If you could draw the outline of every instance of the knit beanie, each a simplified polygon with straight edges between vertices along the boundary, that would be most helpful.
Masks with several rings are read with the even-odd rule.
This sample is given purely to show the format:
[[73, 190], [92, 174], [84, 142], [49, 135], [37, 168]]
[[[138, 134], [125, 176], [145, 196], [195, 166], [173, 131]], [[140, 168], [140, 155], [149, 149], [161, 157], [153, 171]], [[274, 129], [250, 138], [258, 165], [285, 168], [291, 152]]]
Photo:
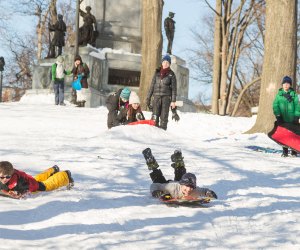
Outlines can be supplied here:
[[169, 54], [167, 54], [163, 56], [161, 62], [166, 61], [168, 61], [171, 65], [171, 58]]
[[282, 84], [287, 83], [292, 84], [292, 79], [288, 76], [284, 76], [282, 82]]
[[129, 88], [126, 87], [121, 91], [120, 96], [121, 98], [127, 101], [129, 100], [129, 97], [131, 92]]
[[140, 99], [136, 92], [132, 91], [131, 91], [129, 99], [129, 104], [133, 104], [136, 103], [140, 104]]
[[185, 173], [182, 177], [180, 181], [178, 182], [182, 185], [184, 185], [192, 187], [194, 190], [196, 187], [196, 176], [194, 174], [190, 173]]

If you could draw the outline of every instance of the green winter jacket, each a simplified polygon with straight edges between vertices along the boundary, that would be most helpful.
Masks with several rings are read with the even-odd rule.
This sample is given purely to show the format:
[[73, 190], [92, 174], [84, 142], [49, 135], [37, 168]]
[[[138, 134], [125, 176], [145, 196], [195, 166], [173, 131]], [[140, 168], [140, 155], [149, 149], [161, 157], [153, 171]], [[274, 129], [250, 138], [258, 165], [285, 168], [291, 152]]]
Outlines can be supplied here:
[[275, 116], [280, 116], [282, 117], [284, 122], [291, 123], [293, 122], [295, 117], [300, 117], [300, 107], [297, 93], [295, 92], [293, 88], [290, 88], [287, 93], [281, 88], [280, 88], [277, 94], [273, 103], [273, 112]]
[[[58, 80], [56, 79], [56, 73], [57, 63], [54, 63], [51, 68], [51, 79], [52, 81]], [[65, 70], [64, 69], [64, 74], [67, 75], [71, 75], [71, 71]], [[59, 80], [63, 80], [64, 78], [60, 79], [58, 79]]]

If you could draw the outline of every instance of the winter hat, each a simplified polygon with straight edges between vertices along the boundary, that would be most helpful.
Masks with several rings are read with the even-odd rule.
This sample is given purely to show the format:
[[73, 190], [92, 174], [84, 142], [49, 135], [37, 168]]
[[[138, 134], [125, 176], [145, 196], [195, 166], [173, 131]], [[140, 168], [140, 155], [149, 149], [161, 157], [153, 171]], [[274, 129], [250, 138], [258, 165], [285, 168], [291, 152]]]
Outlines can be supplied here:
[[121, 91], [120, 96], [121, 98], [127, 101], [128, 99], [129, 101], [129, 97], [131, 92], [129, 88], [126, 87]]
[[288, 76], [284, 76], [282, 82], [282, 84], [287, 83], [292, 84], [292, 79]]
[[136, 103], [140, 104], [140, 99], [136, 92], [132, 91], [131, 91], [129, 99], [129, 104], [133, 104]]
[[82, 59], [80, 55], [76, 55], [74, 59], [74, 61], [77, 61], [78, 60], [82, 61]]
[[196, 176], [194, 174], [190, 173], [185, 173], [182, 177], [180, 181], [178, 182], [182, 185], [185, 185], [193, 188], [194, 190], [196, 187]]
[[165, 54], [167, 55], [163, 56], [161, 62], [166, 61], [168, 61], [171, 65], [171, 58], [169, 54]]
[[57, 59], [57, 63], [63, 64], [62, 63], [64, 62], [64, 58], [62, 56], [58, 56]]

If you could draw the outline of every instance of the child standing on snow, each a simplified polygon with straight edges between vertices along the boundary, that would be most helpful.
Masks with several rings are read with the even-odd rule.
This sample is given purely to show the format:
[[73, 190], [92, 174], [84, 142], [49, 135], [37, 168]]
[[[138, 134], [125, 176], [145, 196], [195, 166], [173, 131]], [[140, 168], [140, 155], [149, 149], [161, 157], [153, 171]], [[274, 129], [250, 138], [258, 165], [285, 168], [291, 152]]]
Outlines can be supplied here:
[[203, 188], [197, 187], [196, 180], [196, 176], [191, 173], [186, 173], [186, 170], [181, 151], [175, 150], [171, 157], [172, 163], [171, 165], [174, 169], [174, 175], [175, 173], [174, 181], [167, 181], [163, 175], [160, 169], [158, 169], [159, 165], [158, 164], [153, 156], [150, 148], [146, 148], [143, 152], [147, 165], [149, 170], [151, 170], [150, 176], [153, 182], [150, 187], [150, 191], [153, 197], [159, 198], [160, 197], [167, 194], [171, 196], [171, 198], [177, 199], [192, 198], [197, 198], [201, 196], [204, 196], [217, 199], [215, 192], [207, 188]]
[[74, 181], [69, 170], [64, 171], [60, 172], [59, 168], [56, 165], [35, 176], [34, 178], [22, 171], [15, 169], [11, 163], [7, 161], [0, 161], [0, 189], [3, 194], [13, 198], [17, 199], [21, 198], [30, 192], [43, 191], [51, 191], [59, 188], [65, 186], [69, 188], [74, 185]]
[[[273, 110], [274, 114], [276, 117], [278, 125], [282, 124], [283, 123], [290, 123], [299, 124], [300, 111], [300, 107], [297, 93], [294, 90], [291, 86], [292, 84], [292, 80], [289, 76], [285, 76], [282, 81], [282, 88], [280, 88], [274, 100], [273, 105]], [[282, 157], [287, 157], [288, 155], [288, 147], [283, 147], [283, 150]], [[291, 155], [296, 157], [297, 156], [297, 152], [293, 150], [292, 149], [291, 154]]]
[[135, 122], [141, 120], [145, 120], [145, 118], [142, 112], [140, 105], [140, 100], [136, 92], [132, 91], [131, 91], [129, 99], [129, 104], [127, 109], [125, 109], [125, 108], [120, 111], [118, 115], [118, 119], [121, 124], [127, 124], [133, 122]]

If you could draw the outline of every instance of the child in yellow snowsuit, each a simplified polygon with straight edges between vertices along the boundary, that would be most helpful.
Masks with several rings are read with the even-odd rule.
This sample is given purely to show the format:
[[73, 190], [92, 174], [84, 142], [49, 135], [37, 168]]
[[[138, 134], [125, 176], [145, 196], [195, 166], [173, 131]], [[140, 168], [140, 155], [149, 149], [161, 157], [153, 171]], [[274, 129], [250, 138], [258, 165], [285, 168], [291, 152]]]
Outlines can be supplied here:
[[69, 170], [64, 171], [60, 171], [58, 166], [54, 166], [33, 177], [29, 175], [22, 171], [15, 169], [11, 163], [7, 161], [0, 161], [0, 189], [2, 193], [10, 197], [19, 199], [29, 192], [46, 191], [51, 191], [59, 188], [65, 186], [67, 186], [68, 189], [74, 185], [74, 181]]

